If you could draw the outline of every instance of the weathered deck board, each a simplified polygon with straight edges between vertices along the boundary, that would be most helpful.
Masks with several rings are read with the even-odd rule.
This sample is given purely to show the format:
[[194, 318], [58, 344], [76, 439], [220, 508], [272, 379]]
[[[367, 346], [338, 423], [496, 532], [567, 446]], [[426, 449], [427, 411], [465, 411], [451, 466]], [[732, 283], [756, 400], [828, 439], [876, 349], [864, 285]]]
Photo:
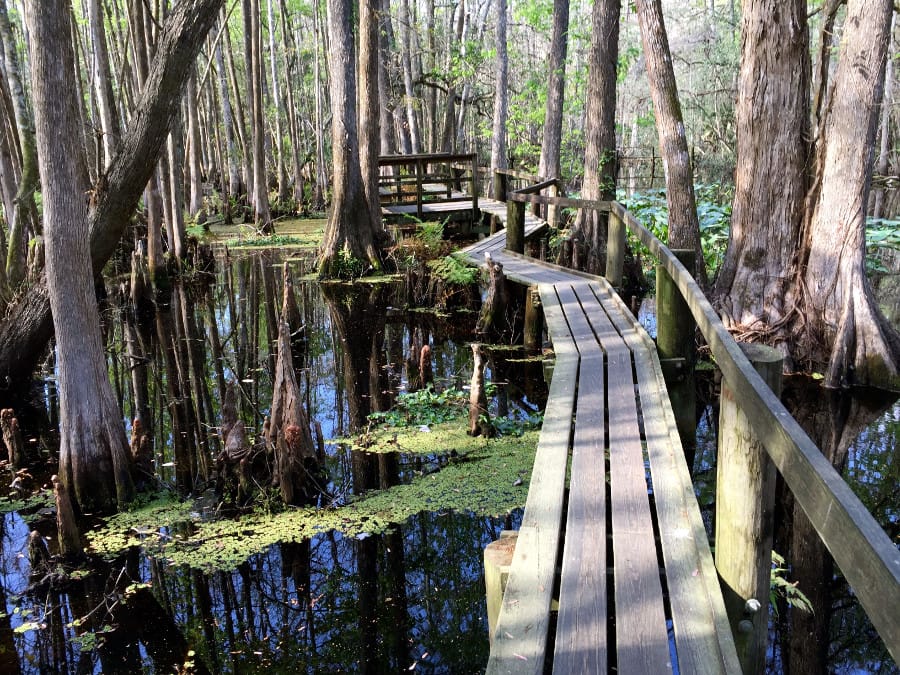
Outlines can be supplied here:
[[[682, 672], [703, 673], [732, 673], [740, 670], [711, 554], [706, 543], [706, 532], [696, 506], [696, 500], [687, 466], [682, 457], [675, 454], [680, 451], [678, 431], [670, 408], [664, 400], [665, 383], [652, 340], [642, 331], [634, 331], [635, 320], [628, 313], [611, 313], [625, 340], [632, 348], [641, 396], [643, 418], [665, 566], [679, 665]], [[604, 305], [614, 306], [622, 302], [603, 285], [593, 284], [592, 291]]]
[[[560, 496], [564, 490], [574, 408], [578, 361], [574, 343], [563, 334], [557, 332], [556, 362], [541, 434], [535, 458], [532, 483], [528, 493], [525, 515], [520, 528], [510, 576], [504, 595], [487, 670], [491, 674], [543, 674], [547, 644], [551, 605], [563, 511]], [[552, 289], [544, 298], [548, 325], [560, 326], [564, 322], [558, 303], [553, 302]]]
[[[488, 673], [546, 672], [552, 657], [553, 673], [607, 672], [614, 662], [619, 673], [670, 673], [674, 650], [680, 672], [731, 673], [740, 670], [714, 568], [652, 341], [604, 281], [505, 251], [502, 231], [462, 253], [479, 264], [487, 251], [503, 265], [508, 277], [522, 284], [539, 284], [547, 328], [557, 354], [546, 418], [515, 555], [488, 666]], [[548, 634], [553, 577], [548, 577], [552, 531], [561, 565], [559, 573], [559, 607], [555, 633]], [[545, 503], [553, 494], [561, 507], [565, 493], [565, 453], [572, 453], [567, 515]], [[661, 570], [669, 595], [676, 648], [670, 651]], [[654, 498], [650, 501], [646, 473], [649, 465]], [[560, 417], [565, 409], [574, 419], [574, 426]], [[606, 615], [614, 600], [612, 624]], [[611, 519], [607, 520], [606, 481]], [[610, 453], [608, 474], [603, 451]], [[656, 539], [661, 542], [662, 561], [657, 552]]]
[[[606, 673], [608, 662], [607, 618], [606, 502], [605, 436], [602, 424], [575, 424], [566, 533], [562, 565], [557, 632], [554, 654], [554, 671], [568, 673]], [[605, 385], [602, 353], [597, 350], [581, 358], [576, 417], [593, 416], [604, 418]]]

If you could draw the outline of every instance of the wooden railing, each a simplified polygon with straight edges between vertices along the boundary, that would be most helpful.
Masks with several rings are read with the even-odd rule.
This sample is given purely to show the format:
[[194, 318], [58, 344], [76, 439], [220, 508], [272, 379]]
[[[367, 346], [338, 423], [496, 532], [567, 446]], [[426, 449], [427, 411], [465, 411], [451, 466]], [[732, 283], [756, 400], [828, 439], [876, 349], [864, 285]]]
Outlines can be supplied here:
[[380, 169], [379, 186], [380, 199], [383, 205], [416, 203], [418, 219], [423, 218], [423, 203], [430, 201], [451, 202], [471, 202], [473, 211], [478, 211], [478, 178], [477, 156], [473, 154], [415, 154], [413, 155], [381, 156], [378, 161]]
[[[527, 194], [509, 195], [516, 202], [545, 203], [563, 207], [596, 209], [609, 214], [606, 278], [613, 287], [621, 288], [626, 228], [655, 256], [678, 290], [709, 347], [713, 358], [751, 425], [753, 431], [835, 561], [894, 659], [900, 663], [900, 552], [862, 503], [765, 382], [723, 324], [715, 310], [691, 274], [672, 252], [618, 202], [602, 202]], [[523, 222], [523, 218], [510, 219], [507, 225], [507, 248], [516, 252]], [[746, 566], [756, 565], [758, 561], [739, 561]], [[728, 499], [728, 495], [717, 494], [716, 501]]]

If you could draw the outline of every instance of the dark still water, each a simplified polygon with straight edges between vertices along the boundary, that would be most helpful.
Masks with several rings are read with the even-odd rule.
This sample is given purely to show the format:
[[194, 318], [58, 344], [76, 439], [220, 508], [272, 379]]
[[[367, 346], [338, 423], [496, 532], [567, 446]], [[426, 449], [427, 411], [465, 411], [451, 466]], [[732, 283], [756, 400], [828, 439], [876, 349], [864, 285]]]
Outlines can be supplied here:
[[[46, 483], [55, 458], [56, 393], [51, 362], [45, 385], [17, 409], [32, 462], [0, 521], [0, 673], [264, 672], [291, 673], [481, 673], [489, 652], [481, 552], [487, 544], [518, 524], [536, 431], [495, 441], [463, 441], [450, 427], [465, 428], [465, 419], [444, 423], [445, 409], [459, 406], [471, 377], [475, 311], [408, 312], [409, 290], [402, 282], [323, 286], [301, 278], [311, 261], [268, 252], [228, 255], [217, 253], [214, 274], [178, 284], [157, 304], [143, 302], [135, 312], [126, 284], [111, 282], [101, 308], [112, 380], [132, 434], [136, 428], [148, 434], [156, 483], [164, 488], [151, 503], [85, 535], [95, 561], [81, 570], [32, 565], [28, 533], [38, 531], [53, 549], [55, 521], [45, 490], [28, 502], [24, 497]], [[293, 365], [317, 444], [322, 443], [323, 491], [311, 505], [285, 508], [265, 471], [226, 465], [219, 430], [226, 391], [231, 381], [250, 444], [261, 438], [271, 405], [277, 331], [275, 308], [282, 308], [284, 263], [291, 270], [299, 320], [291, 340]], [[547, 397], [540, 362], [525, 362], [517, 350], [493, 350], [487, 358], [491, 412], [512, 429], [539, 414]], [[400, 432], [393, 452], [364, 452], [360, 435], [369, 429], [368, 414], [390, 409], [399, 393], [422, 389], [413, 441]]]

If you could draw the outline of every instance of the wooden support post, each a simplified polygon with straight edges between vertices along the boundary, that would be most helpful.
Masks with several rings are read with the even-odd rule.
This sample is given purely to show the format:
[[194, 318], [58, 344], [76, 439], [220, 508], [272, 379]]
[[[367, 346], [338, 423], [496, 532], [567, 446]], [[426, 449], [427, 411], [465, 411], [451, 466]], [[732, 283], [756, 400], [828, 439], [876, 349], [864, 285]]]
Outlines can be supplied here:
[[[722, 386], [719, 426], [717, 479], [715, 557], [726, 607], [744, 674], [764, 672], [765, 666], [776, 471], [764, 448], [752, 432], [750, 423], [740, 406], [741, 392], [731, 389], [727, 381]], [[740, 344], [741, 348], [776, 396], [781, 393], [782, 355], [775, 348], [754, 344]]]
[[415, 163], [416, 177], [416, 193], [417, 217], [420, 222], [423, 218], [423, 173], [425, 168], [421, 159], [417, 159]]
[[617, 289], [621, 288], [623, 275], [626, 234], [625, 225], [617, 214], [611, 211], [608, 220], [607, 260], [605, 276], [610, 285]]
[[497, 622], [517, 540], [518, 531], [503, 531], [499, 539], [487, 545], [484, 551], [484, 562], [489, 634], [492, 643]]
[[524, 332], [524, 347], [528, 350], [537, 351], [541, 349], [543, 341], [542, 338], [543, 331], [542, 310], [541, 301], [538, 287], [533, 285], [526, 288], [525, 307]]
[[[657, 348], [670, 399], [689, 468], [692, 468], [696, 441], [696, 397], [694, 376], [696, 323], [686, 302], [663, 265], [658, 264], [656, 274]], [[677, 249], [672, 252], [693, 276], [695, 267], [695, 255], [693, 250]]]
[[507, 206], [506, 247], [507, 250], [521, 254], [524, 253], [524, 240], [525, 202], [508, 201]]
[[508, 174], [500, 171], [496, 171], [493, 173], [492, 184], [492, 191], [493, 199], [497, 201], [506, 201], [508, 188]]
[[[546, 207], [546, 222], [549, 224], [550, 228], [556, 228], [558, 224], [558, 208], [556, 204], [548, 203]], [[548, 188], [550, 197], [559, 197], [559, 187], [558, 183], [555, 183]]]

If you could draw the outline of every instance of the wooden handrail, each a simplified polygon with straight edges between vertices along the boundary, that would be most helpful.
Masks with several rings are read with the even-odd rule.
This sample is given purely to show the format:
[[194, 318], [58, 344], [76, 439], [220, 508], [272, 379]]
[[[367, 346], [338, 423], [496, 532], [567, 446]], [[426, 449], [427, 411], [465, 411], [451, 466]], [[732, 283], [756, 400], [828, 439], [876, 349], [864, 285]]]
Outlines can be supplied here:
[[[421, 220], [424, 215], [423, 203], [425, 196], [425, 183], [442, 183], [445, 189], [446, 195], [441, 201], [468, 201], [468, 199], [452, 198], [454, 186], [460, 186], [464, 182], [471, 185], [470, 195], [473, 213], [478, 211], [478, 178], [477, 155], [473, 153], [448, 153], [426, 154], [419, 153], [407, 155], [388, 155], [379, 157], [379, 167], [396, 167], [401, 166], [414, 167], [415, 171], [413, 176], [405, 177], [399, 175], [379, 177], [379, 186], [392, 186], [393, 190], [382, 196], [395, 203], [402, 201], [404, 197], [413, 195], [404, 195], [401, 188], [405, 185], [415, 185], [416, 217]], [[446, 165], [449, 175], [440, 175], [428, 172], [429, 165]], [[465, 176], [458, 171], [471, 172], [471, 176]]]
[[756, 434], [823, 542], [829, 550], [894, 659], [900, 662], [900, 552], [862, 503], [759, 375], [727, 329], [693, 277], [671, 251], [618, 202], [599, 202], [522, 193], [518, 191], [507, 194], [510, 202], [554, 205], [566, 207], [594, 209], [610, 213], [607, 278], [614, 287], [620, 283], [624, 249], [624, 233], [626, 227], [649, 249], [675, 281], [729, 386], [735, 393]]
[[900, 553], [888, 536], [834, 468], [766, 384], [747, 359], [692, 276], [665, 245], [618, 202], [612, 202], [611, 211], [657, 258], [671, 276], [688, 305], [723, 375], [739, 400], [756, 433], [821, 539], [829, 550], [894, 659], [900, 662]]

